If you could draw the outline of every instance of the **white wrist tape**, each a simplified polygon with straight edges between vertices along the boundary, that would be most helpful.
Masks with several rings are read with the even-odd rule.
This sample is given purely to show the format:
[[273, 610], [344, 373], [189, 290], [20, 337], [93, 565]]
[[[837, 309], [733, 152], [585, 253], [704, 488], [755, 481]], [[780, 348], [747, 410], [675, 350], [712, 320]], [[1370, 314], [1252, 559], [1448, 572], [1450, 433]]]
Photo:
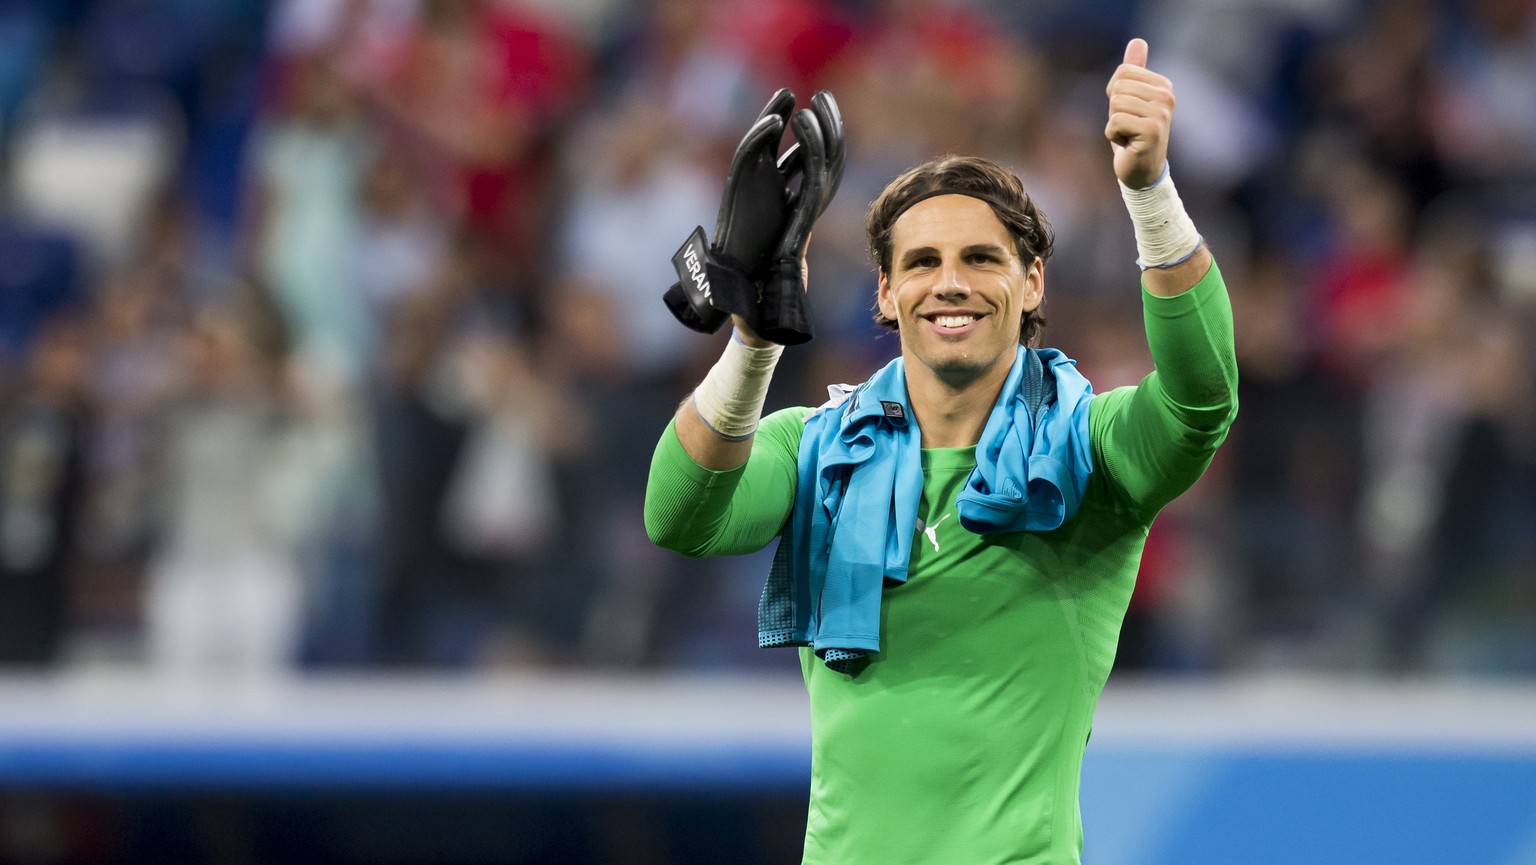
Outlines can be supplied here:
[[734, 332], [721, 358], [711, 369], [693, 393], [693, 405], [703, 421], [722, 438], [735, 441], [746, 440], [756, 431], [773, 371], [783, 349], [783, 345], [773, 345], [763, 348], [747, 346]]
[[1133, 189], [1120, 182], [1121, 193], [1133, 222], [1139, 257], [1136, 262], [1142, 269], [1171, 267], [1189, 259], [1200, 247], [1202, 240], [1185, 210], [1166, 164], [1164, 172], [1152, 185], [1143, 189]]

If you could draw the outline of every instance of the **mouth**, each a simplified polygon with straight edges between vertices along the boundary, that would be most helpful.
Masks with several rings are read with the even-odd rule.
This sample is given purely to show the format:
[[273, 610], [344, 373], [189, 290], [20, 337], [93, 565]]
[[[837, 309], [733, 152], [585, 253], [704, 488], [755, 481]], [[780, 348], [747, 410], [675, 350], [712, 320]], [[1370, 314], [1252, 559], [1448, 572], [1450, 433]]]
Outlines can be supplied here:
[[960, 335], [968, 332], [985, 316], [974, 312], [941, 312], [928, 314], [923, 317], [930, 325], [933, 330], [941, 335]]

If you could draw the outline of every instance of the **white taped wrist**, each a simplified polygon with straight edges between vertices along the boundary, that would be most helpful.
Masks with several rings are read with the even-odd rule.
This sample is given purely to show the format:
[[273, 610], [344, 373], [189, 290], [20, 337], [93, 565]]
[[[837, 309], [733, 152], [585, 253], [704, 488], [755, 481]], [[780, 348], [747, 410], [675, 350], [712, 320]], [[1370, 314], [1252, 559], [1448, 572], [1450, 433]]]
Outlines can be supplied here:
[[1133, 189], [1120, 182], [1120, 189], [1133, 223], [1138, 251], [1137, 263], [1142, 269], [1171, 267], [1189, 259], [1200, 247], [1202, 240], [1185, 210], [1166, 165], [1163, 174], [1150, 186], [1143, 189]]
[[695, 409], [706, 425], [723, 438], [736, 441], [744, 440], [754, 434], [759, 421], [773, 370], [783, 350], [783, 345], [772, 345], [762, 348], [747, 346], [734, 332], [721, 358], [711, 369], [693, 393], [692, 399]]

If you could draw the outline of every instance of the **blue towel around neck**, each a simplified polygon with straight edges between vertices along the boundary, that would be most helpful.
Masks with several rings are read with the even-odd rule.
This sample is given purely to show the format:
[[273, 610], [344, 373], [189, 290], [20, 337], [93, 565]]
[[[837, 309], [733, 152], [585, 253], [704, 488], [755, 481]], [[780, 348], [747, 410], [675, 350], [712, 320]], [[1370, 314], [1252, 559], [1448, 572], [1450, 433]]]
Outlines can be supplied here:
[[[856, 660], [879, 650], [880, 599], [886, 581], [905, 582], [924, 481], [920, 460], [921, 435], [911, 409], [902, 359], [897, 357], [857, 388], [835, 386], [831, 400], [807, 418], [798, 458], [796, 498], [759, 604], [759, 646], [809, 645], [831, 669], [854, 673]], [[1058, 528], [1075, 515], [1092, 470], [1087, 413], [1093, 390], [1072, 361], [1056, 349], [1020, 348], [976, 448], [976, 464], [956, 502], [961, 525], [975, 533], [1041, 531]]]

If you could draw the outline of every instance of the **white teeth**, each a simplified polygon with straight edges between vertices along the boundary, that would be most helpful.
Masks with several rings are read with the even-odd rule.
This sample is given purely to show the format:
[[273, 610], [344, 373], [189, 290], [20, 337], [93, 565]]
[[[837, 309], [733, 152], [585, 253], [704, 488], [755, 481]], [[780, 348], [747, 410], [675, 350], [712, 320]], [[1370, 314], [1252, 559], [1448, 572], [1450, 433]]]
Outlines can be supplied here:
[[974, 315], [942, 315], [934, 317], [934, 321], [938, 326], [949, 328], [958, 328], [966, 326], [977, 320]]

